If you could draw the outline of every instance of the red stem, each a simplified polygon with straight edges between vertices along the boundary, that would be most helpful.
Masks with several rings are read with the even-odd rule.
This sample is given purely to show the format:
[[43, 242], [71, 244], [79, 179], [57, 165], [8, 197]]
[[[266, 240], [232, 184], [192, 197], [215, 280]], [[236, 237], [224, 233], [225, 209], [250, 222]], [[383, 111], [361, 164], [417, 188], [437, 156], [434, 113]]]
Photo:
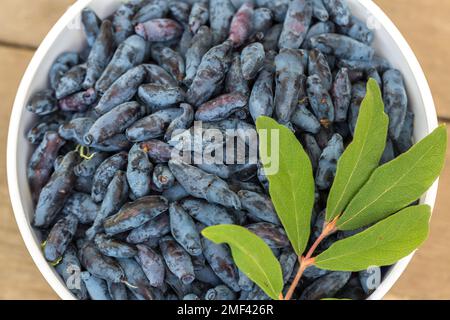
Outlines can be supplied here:
[[319, 237], [315, 241], [308, 251], [306, 255], [299, 258], [300, 266], [298, 271], [284, 299], [285, 300], [289, 300], [291, 299], [298, 284], [305, 270], [309, 267], [314, 264], [314, 258], [312, 257], [315, 251], [322, 241], [330, 235], [336, 231], [336, 225], [338, 218], [336, 218], [329, 223], [326, 223]]

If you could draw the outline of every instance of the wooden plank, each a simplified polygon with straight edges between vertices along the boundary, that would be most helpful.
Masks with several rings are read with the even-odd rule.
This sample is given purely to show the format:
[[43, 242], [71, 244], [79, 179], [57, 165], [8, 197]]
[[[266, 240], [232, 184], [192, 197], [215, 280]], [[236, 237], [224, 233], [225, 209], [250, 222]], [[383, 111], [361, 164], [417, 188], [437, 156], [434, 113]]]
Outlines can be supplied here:
[[0, 19], [1, 23], [0, 34], [0, 41], [4, 42], [37, 47], [51, 28], [67, 9], [72, 4], [76, 1], [72, 0], [35, 0], [31, 1], [27, 0], [2, 0], [2, 8], [0, 11]]
[[0, 76], [0, 141], [3, 141], [0, 145], [0, 195], [0, 233], [2, 237], [0, 244], [0, 299], [57, 299], [56, 295], [39, 272], [26, 249], [16, 224], [10, 203], [6, 179], [6, 144], [9, 120], [13, 102], [18, 85], [27, 65], [33, 54], [32, 51], [12, 49], [0, 47]]
[[439, 116], [450, 119], [450, 92], [447, 87], [450, 82], [450, 69], [448, 58], [450, 55], [450, 45], [448, 41], [450, 37], [450, 25], [448, 22], [448, 14], [450, 11], [450, 1], [434, 0], [374, 0], [386, 13], [398, 27], [409, 43], [420, 62], [424, 70], [431, 87], [437, 108]]

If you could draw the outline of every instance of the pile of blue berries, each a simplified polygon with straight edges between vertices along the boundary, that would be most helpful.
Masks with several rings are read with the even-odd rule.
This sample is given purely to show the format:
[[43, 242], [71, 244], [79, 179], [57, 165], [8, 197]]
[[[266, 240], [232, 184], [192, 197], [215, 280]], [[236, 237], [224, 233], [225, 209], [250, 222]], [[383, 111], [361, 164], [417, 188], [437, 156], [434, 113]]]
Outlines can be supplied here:
[[[386, 112], [390, 117], [389, 136], [382, 164], [411, 148], [414, 116], [408, 108], [408, 100], [401, 73], [376, 54], [371, 45], [375, 35], [365, 22], [353, 16], [344, 0], [129, 0], [103, 21], [89, 7], [83, 10], [82, 17], [87, 47], [81, 52], [64, 52], [56, 59], [49, 72], [48, 89], [33, 94], [26, 108], [37, 116], [36, 125], [28, 133], [29, 142], [36, 146], [28, 167], [29, 185], [36, 205], [33, 225], [42, 237], [44, 255], [66, 282], [75, 275], [80, 277], [79, 287], [67, 286], [78, 299], [107, 299], [264, 300], [269, 298], [235, 266], [228, 246], [215, 244], [200, 236], [202, 228], [219, 224], [240, 224], [263, 238], [281, 262], [287, 288], [299, 265], [272, 204], [264, 171], [258, 163], [236, 163], [192, 164], [173, 158], [174, 138], [178, 132], [193, 134], [194, 121], [203, 121], [203, 129], [213, 129], [225, 134], [229, 130], [254, 130], [258, 116], [270, 116], [294, 131], [310, 157], [316, 177], [316, 202], [313, 214], [311, 241], [317, 237], [323, 225], [327, 196], [335, 175], [337, 161], [351, 140], [368, 79], [374, 78], [382, 88]], [[294, 295], [299, 299], [319, 299], [325, 297], [364, 299], [374, 290], [367, 286], [368, 273], [333, 272], [309, 268]], [[340, 231], [321, 244], [319, 251], [352, 234]]]

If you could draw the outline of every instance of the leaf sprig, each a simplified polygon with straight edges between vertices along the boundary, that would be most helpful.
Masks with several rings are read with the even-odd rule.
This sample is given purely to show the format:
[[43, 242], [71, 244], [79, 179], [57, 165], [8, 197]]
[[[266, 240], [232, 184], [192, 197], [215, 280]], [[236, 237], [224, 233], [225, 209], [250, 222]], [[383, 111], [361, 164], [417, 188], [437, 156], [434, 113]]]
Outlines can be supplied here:
[[[370, 79], [367, 85], [367, 94], [361, 105], [353, 141], [347, 148], [338, 162], [336, 176], [327, 201], [326, 220], [321, 234], [305, 253], [310, 233], [310, 224], [314, 201], [314, 182], [312, 166], [306, 153], [292, 132], [271, 118], [261, 117], [256, 120], [260, 139], [260, 156], [265, 169], [272, 166], [272, 139], [278, 134], [279, 169], [276, 173], [267, 175], [269, 182], [269, 191], [275, 208], [294, 250], [299, 257], [300, 267], [287, 294], [283, 296], [283, 277], [280, 264], [264, 241], [243, 227], [223, 225], [206, 228], [202, 232], [204, 236], [217, 243], [226, 243], [230, 245], [236, 265], [269, 296], [274, 299], [291, 299], [304, 271], [311, 266], [334, 271], [362, 271], [373, 265], [382, 266], [391, 265], [416, 250], [428, 237], [431, 208], [425, 205], [408, 206], [420, 197], [436, 180], [444, 165], [447, 142], [446, 126], [441, 126], [396, 159], [380, 167], [379, 162], [385, 148], [389, 121], [385, 112], [380, 89], [375, 80]], [[343, 240], [338, 241], [319, 255], [314, 256], [316, 249], [323, 240], [337, 231], [355, 230], [367, 226], [366, 230]]]

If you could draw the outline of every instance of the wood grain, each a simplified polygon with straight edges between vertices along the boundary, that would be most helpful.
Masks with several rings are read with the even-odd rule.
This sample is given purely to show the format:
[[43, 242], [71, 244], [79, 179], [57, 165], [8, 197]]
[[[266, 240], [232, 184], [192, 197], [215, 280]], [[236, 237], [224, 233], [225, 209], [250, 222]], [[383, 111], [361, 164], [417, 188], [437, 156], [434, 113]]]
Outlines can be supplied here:
[[11, 207], [7, 186], [6, 177], [6, 142], [7, 138], [8, 124], [16, 90], [27, 65], [32, 56], [32, 52], [26, 50], [22, 50], [0, 47], [0, 126], [0, 154], [3, 154], [0, 158], [0, 233], [1, 237], [0, 244], [0, 299], [53, 299], [58, 298], [45, 281], [33, 262], [26, 249], [17, 227]]
[[51, 28], [62, 15], [75, 1], [71, 0], [1, 0], [0, 20], [1, 22], [0, 33], [0, 41], [15, 44], [26, 46], [37, 47]]
[[445, 0], [376, 0], [374, 2], [378, 4], [398, 27], [412, 48], [424, 70], [432, 90], [439, 116], [444, 117], [450, 121], [450, 90], [447, 89], [450, 82], [450, 25], [449, 21], [450, 5], [450, 1]]

